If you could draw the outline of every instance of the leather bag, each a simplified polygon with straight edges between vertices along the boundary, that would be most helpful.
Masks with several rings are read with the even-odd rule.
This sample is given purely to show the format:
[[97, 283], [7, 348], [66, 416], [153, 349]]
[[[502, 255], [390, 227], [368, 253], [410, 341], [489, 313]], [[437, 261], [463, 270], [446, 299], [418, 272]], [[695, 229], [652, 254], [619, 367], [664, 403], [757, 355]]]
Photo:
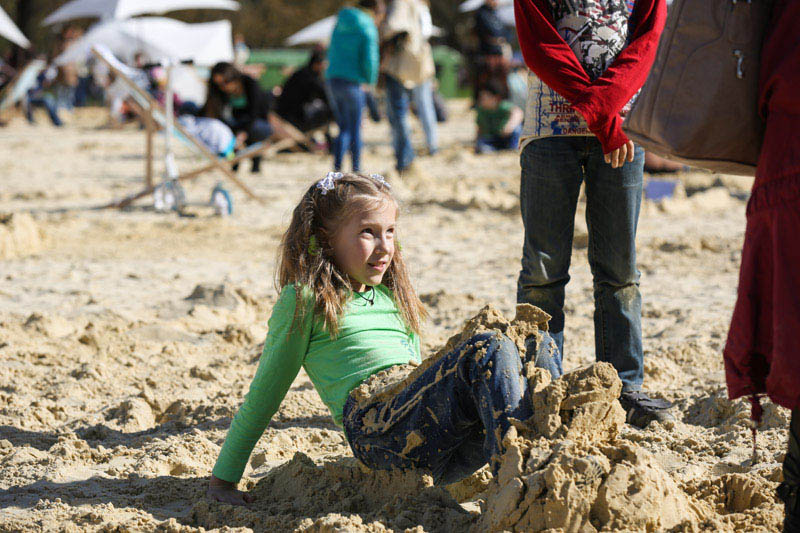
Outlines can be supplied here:
[[721, 173], [754, 175], [763, 138], [764, 125], [758, 111], [759, 55], [765, 31], [770, 19], [772, 0], [674, 0], [670, 9], [657, 56], [649, 76], [625, 121], [623, 128], [630, 139], [655, 153], [672, 160]]

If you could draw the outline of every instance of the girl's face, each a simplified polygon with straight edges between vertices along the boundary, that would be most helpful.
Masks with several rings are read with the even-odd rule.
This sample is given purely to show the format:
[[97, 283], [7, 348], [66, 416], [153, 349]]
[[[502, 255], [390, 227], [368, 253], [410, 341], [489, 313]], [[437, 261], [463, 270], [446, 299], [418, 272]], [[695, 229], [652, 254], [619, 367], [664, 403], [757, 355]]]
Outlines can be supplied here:
[[393, 201], [388, 200], [379, 204], [376, 208], [352, 215], [346, 222], [339, 227], [331, 240], [334, 261], [338, 268], [349, 277], [355, 291], [362, 292], [369, 286], [379, 285], [391, 263], [395, 249], [394, 237], [397, 212], [397, 207]]

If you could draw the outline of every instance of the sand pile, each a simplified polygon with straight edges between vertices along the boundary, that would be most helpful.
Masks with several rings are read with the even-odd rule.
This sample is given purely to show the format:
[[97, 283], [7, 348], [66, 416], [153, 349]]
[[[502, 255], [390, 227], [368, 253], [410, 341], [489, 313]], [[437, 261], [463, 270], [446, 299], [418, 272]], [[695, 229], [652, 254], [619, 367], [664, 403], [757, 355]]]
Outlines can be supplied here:
[[194, 506], [192, 515], [197, 524], [207, 528], [225, 526], [248, 527], [258, 531], [294, 531], [315, 532], [352, 531], [375, 532], [412, 530], [434, 532], [464, 531], [473, 520], [473, 516], [462, 508], [444, 489], [433, 487], [430, 477], [414, 473], [395, 473], [370, 471], [352, 458], [334, 458], [315, 462], [305, 454], [297, 453], [292, 460], [273, 469], [251, 489], [257, 501], [249, 508], [234, 508], [202, 501]]
[[[520, 474], [508, 466], [502, 486], [486, 469], [447, 489], [452, 499], [423, 480], [371, 478], [355, 464], [346, 441], [302, 369], [253, 452], [240, 488], [255, 489], [260, 504], [244, 510], [204, 502], [208, 474], [256, 368], [276, 294], [273, 277], [278, 244], [296, 203], [311, 182], [330, 170], [329, 157], [285, 153], [264, 160], [260, 177], [240, 168], [240, 178], [268, 200], [266, 207], [248, 199], [230, 183], [237, 214], [224, 219], [156, 214], [141, 204], [125, 211], [91, 209], [141, 188], [143, 136], [136, 126], [117, 131], [94, 128], [107, 116], [101, 109], [79, 108], [73, 118], [81, 127], [28, 126], [22, 118], [5, 129], [8, 149], [0, 152], [5, 178], [0, 205], [0, 241], [0, 531], [134, 531], [199, 532], [219, 525], [222, 531], [466, 531], [485, 520], [502, 520], [487, 499], [501, 499], [497, 489], [519, 490], [518, 503], [530, 506], [509, 528], [535, 516], [529, 509], [558, 503], [525, 482], [555, 487], [589, 508], [587, 530], [637, 522], [624, 512], [633, 497], [661, 504], [650, 491], [663, 485], [670, 497], [684, 495], [695, 514], [669, 532], [779, 532], [783, 509], [774, 496], [786, 447], [787, 412], [766, 402], [757, 462], [753, 462], [748, 403], [727, 401], [721, 355], [736, 294], [749, 179], [695, 172], [675, 174], [688, 195], [662, 203], [644, 201], [638, 235], [638, 261], [642, 275], [645, 388], [676, 403], [676, 422], [639, 430], [623, 424], [613, 433], [616, 409], [600, 399], [566, 410], [568, 398], [609, 387], [601, 373], [584, 389], [552, 384], [536, 429], [517, 426], [513, 444], [519, 448]], [[488, 301], [507, 316], [514, 316], [523, 231], [518, 212], [519, 156], [516, 152], [474, 156], [474, 113], [466, 100], [448, 102], [450, 120], [440, 125], [441, 151], [417, 160], [429, 179], [393, 183], [406, 202], [399, 228], [413, 282], [431, 314], [422, 338], [424, 354], [434, 353]], [[574, 369], [595, 362], [593, 279], [588, 260], [585, 202], [580, 199], [566, 302], [565, 369]], [[384, 174], [394, 163], [387, 125], [365, 122], [363, 168]], [[204, 203], [219, 177], [212, 172], [186, 184], [190, 201]], [[185, 170], [202, 164], [185, 146], [175, 146], [178, 165]], [[647, 483], [618, 497], [612, 488], [631, 488], [626, 471]], [[579, 424], [581, 409], [606, 421], [595, 425]], [[162, 143], [154, 143], [157, 161], [163, 160]], [[470, 515], [452, 508], [454, 498]], [[539, 431], [554, 434], [545, 445]]]
[[18, 213], [6, 214], [0, 213], [0, 260], [20, 258], [37, 253], [43, 250], [45, 246], [44, 233], [28, 213]]
[[635, 445], [615, 441], [626, 418], [617, 399], [621, 390], [621, 383], [613, 368], [606, 363], [598, 363], [566, 374], [554, 383], [549, 383], [549, 374], [538, 369], [530, 376], [535, 413], [532, 419], [522, 422], [505, 436], [507, 451], [502, 460], [498, 476], [489, 485], [482, 515], [473, 531], [538, 531], [559, 528], [566, 533], [612, 530], [657, 531], [671, 528], [692, 517], [688, 499], [670, 476], [659, 467], [650, 453]]

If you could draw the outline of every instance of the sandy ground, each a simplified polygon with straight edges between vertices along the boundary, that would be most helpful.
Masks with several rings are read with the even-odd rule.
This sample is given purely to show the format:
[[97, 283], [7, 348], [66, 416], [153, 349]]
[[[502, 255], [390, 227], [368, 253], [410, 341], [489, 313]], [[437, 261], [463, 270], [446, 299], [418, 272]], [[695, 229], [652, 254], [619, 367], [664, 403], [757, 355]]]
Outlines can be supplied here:
[[[301, 372], [253, 454], [242, 485], [254, 489], [259, 500], [246, 510], [203, 501], [207, 479], [232, 417], [254, 373], [276, 292], [273, 281], [277, 243], [303, 188], [329, 170], [329, 158], [298, 154], [279, 155], [254, 176], [245, 164], [238, 175], [268, 200], [260, 206], [229, 184], [236, 205], [233, 218], [215, 218], [204, 204], [218, 176], [206, 175], [187, 187], [195, 218], [156, 213], [144, 205], [123, 212], [91, 208], [135, 190], [142, 184], [144, 137], [137, 129], [107, 130], [100, 110], [81, 110], [67, 127], [30, 126], [17, 118], [0, 131], [0, 167], [4, 176], [0, 201], [0, 531], [188, 531], [247, 528], [257, 531], [460, 531], [485, 529], [487, 472], [445, 492], [413, 482], [396, 483], [360, 470], [307, 377]], [[758, 436], [759, 458], [753, 463], [747, 404], [727, 401], [721, 356], [735, 295], [749, 179], [684, 172], [681, 198], [643, 205], [639, 242], [647, 389], [676, 402], [679, 421], [641, 431], [622, 425], [608, 446], [639, 449], [688, 502], [670, 526], [677, 531], [776, 531], [783, 514], [773, 494], [779, 480], [789, 416], [784, 410], [769, 405]], [[516, 153], [476, 157], [468, 148], [474, 129], [465, 103], [454, 102], [451, 121], [443, 126], [441, 153], [418, 160], [428, 179], [396, 186], [404, 200], [400, 234], [418, 291], [432, 314], [423, 345], [431, 353], [487, 302], [512, 317], [522, 237], [518, 197], [519, 165]], [[580, 206], [568, 293], [565, 367], [574, 368], [594, 361], [592, 282], [587, 262], [586, 225]], [[386, 124], [367, 124], [365, 170], [388, 173], [392, 161]], [[180, 146], [179, 166], [190, 169], [199, 160]], [[594, 528], [616, 529], [612, 522], [593, 515]], [[632, 530], [661, 530], [658, 521]]]

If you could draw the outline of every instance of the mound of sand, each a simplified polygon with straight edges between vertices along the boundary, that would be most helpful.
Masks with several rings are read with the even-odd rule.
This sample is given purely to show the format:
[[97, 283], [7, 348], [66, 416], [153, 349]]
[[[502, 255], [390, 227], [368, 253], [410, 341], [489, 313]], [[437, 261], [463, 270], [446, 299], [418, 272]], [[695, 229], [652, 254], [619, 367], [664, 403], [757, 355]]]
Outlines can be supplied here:
[[248, 527], [258, 531], [295, 531], [312, 532], [356, 531], [365, 532], [401, 531], [422, 526], [424, 531], [465, 531], [475, 517], [466, 511], [442, 488], [433, 487], [431, 478], [412, 472], [407, 473], [371, 471], [352, 458], [337, 458], [316, 462], [303, 453], [297, 453], [290, 461], [270, 471], [268, 475], [257, 482], [252, 491], [257, 503], [250, 508], [235, 508], [202, 501], [193, 506], [192, 515], [197, 524], [206, 527]]
[[671, 528], [687, 519], [688, 499], [671, 477], [659, 467], [650, 453], [635, 445], [615, 441], [626, 418], [617, 399], [621, 390], [621, 383], [613, 367], [606, 363], [598, 363], [566, 374], [559, 380], [549, 384], [549, 374], [538, 369], [529, 379], [535, 391], [533, 398], [535, 413], [532, 419], [522, 422], [507, 434], [504, 441], [507, 447], [498, 475], [489, 485], [482, 515], [472, 531], [538, 531], [558, 528], [566, 533], [611, 530], [655, 531]]
[[44, 233], [29, 214], [25, 213], [0, 214], [0, 260], [25, 257], [39, 252], [45, 248]]
[[[89, 209], [130, 193], [142, 177], [142, 133], [134, 127], [116, 131], [95, 128], [106, 118], [102, 109], [80, 108], [73, 119], [83, 127], [55, 129], [47, 125], [29, 126], [22, 118], [10, 124], [8, 149], [0, 153], [5, 178], [0, 206], [0, 220], [0, 358], [0, 531], [132, 531], [203, 532], [218, 526], [220, 531], [453, 532], [495, 523], [514, 531], [538, 523], [581, 523], [586, 530], [660, 531], [654, 518], [643, 521], [630, 502], [670, 518], [675, 500], [689, 502], [672, 533], [779, 532], [784, 508], [775, 496], [786, 446], [787, 410], [767, 404], [758, 436], [758, 461], [753, 461], [748, 402], [727, 400], [721, 356], [735, 299], [747, 195], [753, 179], [684, 171], [674, 176], [688, 193], [662, 202], [643, 201], [638, 241], [644, 309], [645, 387], [675, 402], [677, 421], [640, 430], [618, 422], [612, 384], [602, 370], [559, 385], [530, 373], [542, 413], [507, 436], [519, 459], [509, 460], [500, 483], [486, 468], [441, 492], [424, 479], [372, 477], [355, 463], [345, 439], [302, 369], [256, 447], [240, 488], [257, 491], [258, 501], [248, 510], [204, 502], [209, 472], [255, 371], [276, 294], [273, 277], [277, 248], [296, 200], [330, 167], [329, 157], [284, 153], [264, 161], [262, 176], [241, 176], [269, 204], [265, 207], [232, 188], [237, 216], [224, 219], [157, 214], [138, 207], [123, 211]], [[399, 224], [412, 278], [432, 316], [422, 337], [425, 354], [436, 352], [487, 301], [513, 316], [523, 236], [519, 215], [519, 153], [473, 155], [474, 113], [466, 100], [448, 102], [451, 119], [441, 125], [441, 152], [418, 160], [427, 175], [392, 180], [406, 207]], [[585, 200], [579, 198], [566, 307], [566, 368], [572, 369], [595, 361], [593, 280], [588, 258]], [[364, 168], [384, 173], [394, 162], [386, 124], [365, 122]], [[205, 201], [218, 176], [209, 173], [186, 185], [192, 201]], [[191, 152], [178, 146], [178, 165], [188, 168], [198, 163]], [[577, 508], [568, 521], [551, 488]], [[506, 518], [493, 507], [501, 502], [514, 502]], [[541, 517], [552, 509], [561, 522]], [[502, 332], [512, 322], [496, 318]]]

